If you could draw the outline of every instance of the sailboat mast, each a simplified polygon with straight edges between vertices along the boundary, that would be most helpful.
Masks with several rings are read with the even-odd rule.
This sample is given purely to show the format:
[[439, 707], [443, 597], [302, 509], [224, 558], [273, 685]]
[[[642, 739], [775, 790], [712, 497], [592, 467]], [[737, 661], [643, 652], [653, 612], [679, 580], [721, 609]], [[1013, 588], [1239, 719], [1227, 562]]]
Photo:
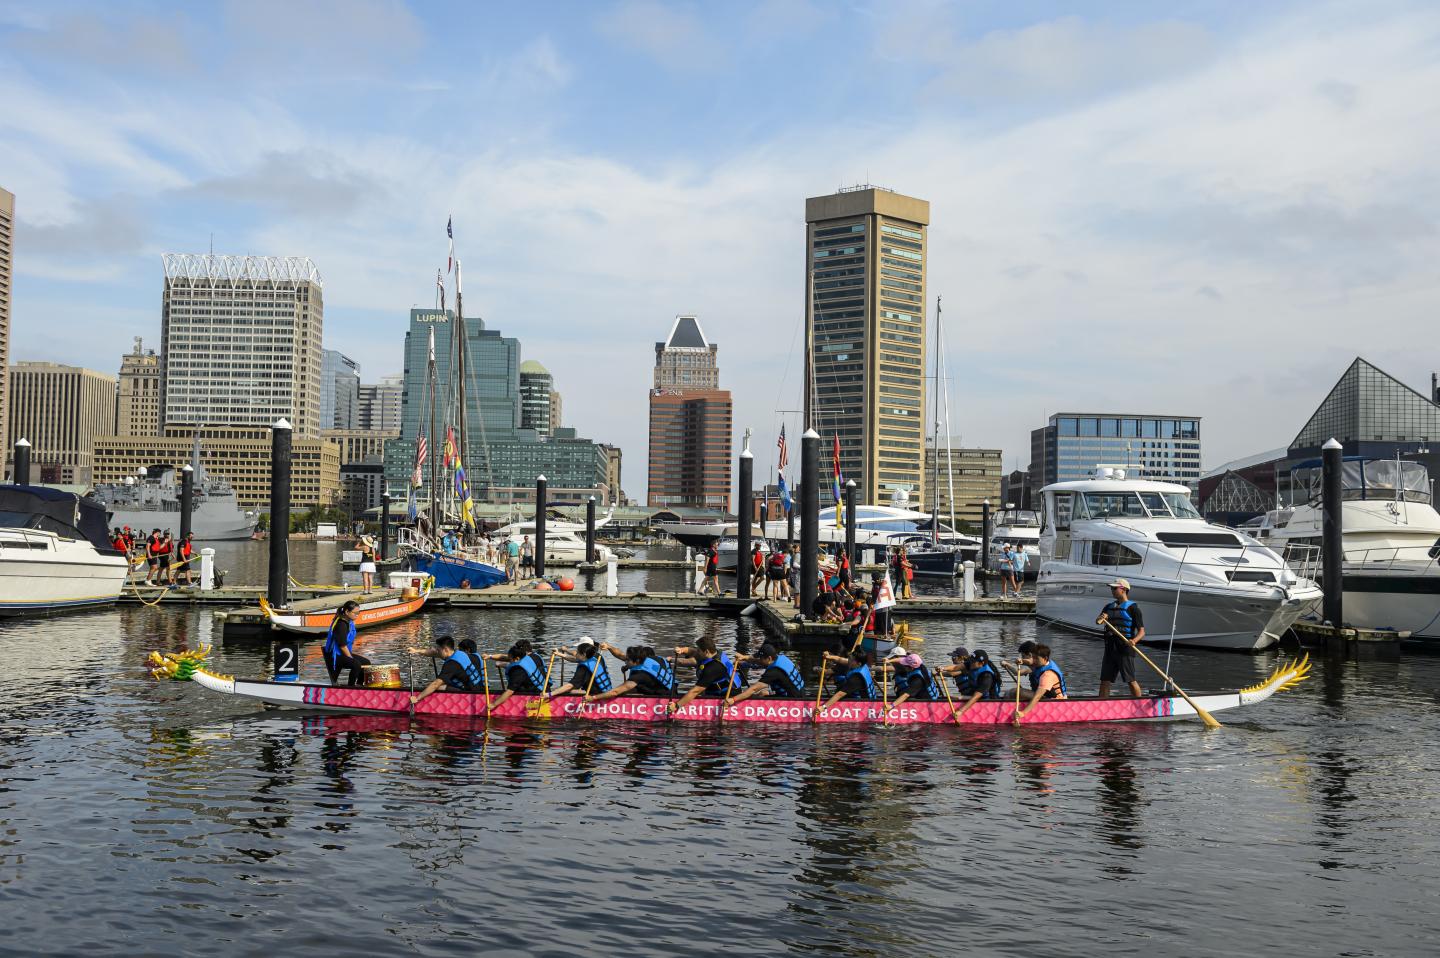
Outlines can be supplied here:
[[[467, 461], [466, 452], [468, 435], [466, 421], [467, 341], [463, 315], [463, 300], [461, 264], [457, 258], [456, 263], [456, 314], [453, 332], [456, 337], [455, 364], [452, 374], [457, 390], [457, 470], [465, 467]], [[468, 540], [469, 518], [462, 515], [460, 525], [461, 537]], [[462, 500], [459, 504], [460, 511], [466, 507]]]
[[[434, 325], [432, 321], [429, 332], [429, 346], [427, 364], [427, 382], [429, 394], [429, 432], [428, 445], [435, 446], [438, 379], [438, 372], [436, 364], [434, 336]], [[438, 493], [438, 463], [439, 457], [437, 449], [427, 449], [427, 455], [430, 459], [429, 516], [432, 535], [437, 535], [439, 528]]]
[[935, 354], [932, 362], [934, 398], [932, 403], [934, 424], [933, 442], [934, 446], [931, 493], [932, 521], [932, 543], [938, 543], [938, 525], [939, 521], [938, 490], [939, 429], [940, 425], [939, 412], [939, 345], [941, 309], [941, 297], [937, 295], [936, 305], [935, 331], [932, 337], [932, 344]]

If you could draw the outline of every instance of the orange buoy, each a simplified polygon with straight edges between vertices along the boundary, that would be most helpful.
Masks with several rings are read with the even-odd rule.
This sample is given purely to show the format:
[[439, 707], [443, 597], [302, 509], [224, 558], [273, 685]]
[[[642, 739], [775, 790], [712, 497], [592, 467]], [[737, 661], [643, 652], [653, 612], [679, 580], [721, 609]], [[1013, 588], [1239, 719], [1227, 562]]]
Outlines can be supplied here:
[[569, 592], [574, 590], [574, 580], [568, 577], [561, 577], [554, 582], [559, 591]]

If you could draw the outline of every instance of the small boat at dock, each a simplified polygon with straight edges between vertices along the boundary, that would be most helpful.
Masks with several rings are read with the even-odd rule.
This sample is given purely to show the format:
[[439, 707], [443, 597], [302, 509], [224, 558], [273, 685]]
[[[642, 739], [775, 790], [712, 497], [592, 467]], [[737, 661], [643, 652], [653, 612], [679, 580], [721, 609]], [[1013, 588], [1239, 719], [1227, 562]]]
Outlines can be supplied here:
[[[584, 721], [668, 721], [785, 724], [932, 725], [955, 724], [989, 726], [1013, 724], [1016, 707], [1014, 700], [978, 702], [957, 721], [950, 702], [908, 702], [886, 715], [882, 701], [840, 702], [814, 716], [814, 699], [753, 699], [726, 707], [720, 698], [698, 699], [671, 715], [672, 698], [627, 696], [587, 705], [580, 695], [553, 697], [515, 695], [490, 713], [489, 702], [500, 690], [444, 693], [430, 696], [413, 708], [414, 715], [475, 719], [570, 719]], [[210, 691], [308, 711], [406, 715], [413, 710], [406, 690], [238, 679], [196, 668], [190, 678]], [[1137, 698], [1080, 696], [1041, 702], [1024, 721], [1024, 726], [1100, 722], [1155, 722], [1197, 718], [1197, 711], [1180, 695], [1154, 695]], [[1261, 683], [1238, 691], [1190, 695], [1197, 705], [1211, 713], [1257, 704], [1304, 679], [1309, 671], [1308, 659], [1300, 659], [1279, 667]]]
[[425, 604], [434, 585], [432, 577], [394, 573], [392, 577], [392, 585], [398, 579], [407, 581], [403, 586], [371, 593], [343, 594], [299, 602], [281, 610], [273, 607], [262, 597], [260, 607], [271, 628], [298, 634], [316, 636], [326, 634], [341, 605], [352, 600], [359, 603], [354, 619], [357, 630], [397, 621], [419, 612]]

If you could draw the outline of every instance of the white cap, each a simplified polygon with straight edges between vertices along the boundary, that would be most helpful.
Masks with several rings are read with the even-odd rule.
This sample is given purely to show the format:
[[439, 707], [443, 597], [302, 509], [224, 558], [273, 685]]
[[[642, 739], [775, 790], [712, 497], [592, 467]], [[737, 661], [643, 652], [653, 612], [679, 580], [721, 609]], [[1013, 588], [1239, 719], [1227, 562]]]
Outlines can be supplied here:
[[886, 655], [886, 659], [896, 658], [905, 656], [908, 654], [905, 648], [902, 646], [897, 645], [890, 650]]
[[586, 635], [581, 637], [575, 646], [577, 650], [586, 645], [592, 645], [597, 644], [590, 636]]

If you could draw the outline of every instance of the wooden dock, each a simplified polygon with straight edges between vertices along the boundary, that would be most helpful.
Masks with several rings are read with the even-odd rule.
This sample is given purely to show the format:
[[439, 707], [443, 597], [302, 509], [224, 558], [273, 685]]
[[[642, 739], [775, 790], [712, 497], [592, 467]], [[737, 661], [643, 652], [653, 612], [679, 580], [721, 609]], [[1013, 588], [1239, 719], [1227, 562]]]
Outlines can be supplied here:
[[1359, 660], [1397, 661], [1400, 657], [1401, 642], [1409, 638], [1411, 633], [1407, 631], [1383, 630], [1344, 627], [1338, 629], [1331, 625], [1301, 620], [1291, 627], [1303, 646], [1322, 647], [1329, 655]]

